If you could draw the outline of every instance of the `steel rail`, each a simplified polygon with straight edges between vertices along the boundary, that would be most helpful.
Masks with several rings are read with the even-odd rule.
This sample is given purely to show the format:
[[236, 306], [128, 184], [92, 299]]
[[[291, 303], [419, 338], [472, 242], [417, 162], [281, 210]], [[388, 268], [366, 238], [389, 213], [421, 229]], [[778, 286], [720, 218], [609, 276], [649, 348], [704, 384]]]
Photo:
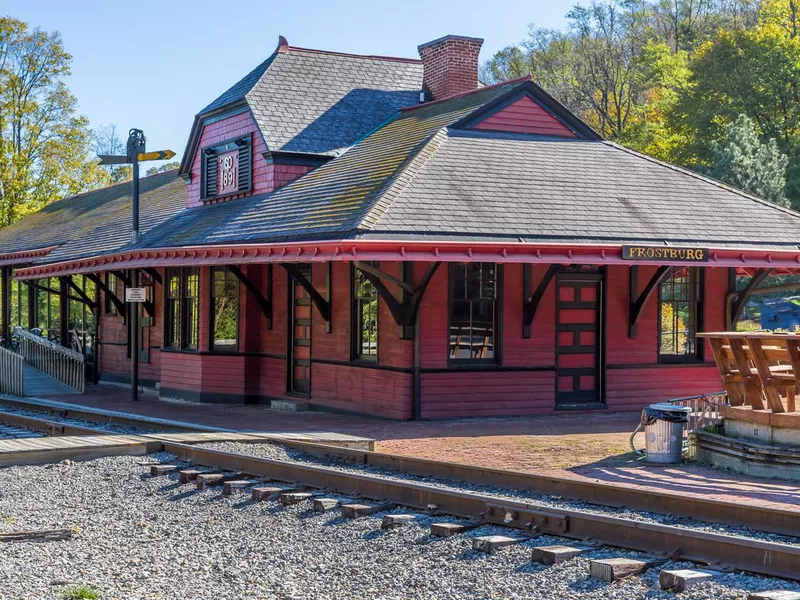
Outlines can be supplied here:
[[417, 458], [339, 447], [316, 443], [283, 440], [280, 444], [322, 459], [332, 459], [420, 476], [442, 478], [474, 484], [525, 490], [536, 494], [558, 496], [562, 498], [602, 506], [644, 511], [722, 524], [747, 527], [778, 534], [800, 537], [800, 507], [794, 510], [755, 506], [730, 501], [706, 499], [669, 492], [627, 488], [604, 482], [575, 480], [571, 478], [536, 474]]
[[471, 492], [448, 490], [420, 483], [392, 480], [374, 475], [349, 473], [321, 466], [247, 456], [184, 444], [164, 443], [164, 451], [197, 464], [250, 474], [398, 504], [424, 510], [433, 506], [439, 512], [528, 530], [531, 523], [537, 523], [539, 532], [575, 539], [590, 540], [606, 545], [669, 556], [702, 563], [723, 565], [750, 572], [796, 580], [800, 580], [800, 546], [796, 546], [658, 524], [640, 522], [618, 517], [601, 515], [570, 509], [558, 509]]

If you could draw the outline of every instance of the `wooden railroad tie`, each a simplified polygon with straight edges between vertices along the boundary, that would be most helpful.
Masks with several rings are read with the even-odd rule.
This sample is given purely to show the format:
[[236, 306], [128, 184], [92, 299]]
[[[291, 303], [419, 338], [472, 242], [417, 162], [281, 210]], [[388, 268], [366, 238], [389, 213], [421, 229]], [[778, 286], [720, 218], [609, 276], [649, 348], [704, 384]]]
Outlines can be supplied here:
[[432, 523], [430, 526], [431, 535], [436, 537], [447, 538], [467, 531], [478, 527], [479, 525], [475, 524], [455, 523]]
[[473, 538], [472, 543], [473, 550], [486, 553], [491, 554], [504, 547], [516, 545], [524, 541], [527, 538], [505, 536], [503, 535], [490, 535], [488, 536], [480, 536]]
[[292, 485], [276, 486], [258, 486], [251, 489], [251, 496], [253, 501], [270, 501], [277, 500], [282, 494], [290, 492], [296, 492], [303, 491], [303, 486], [290, 486]]
[[222, 485], [226, 482], [236, 480], [240, 480], [243, 478], [244, 474], [240, 472], [229, 472], [227, 473], [203, 473], [198, 475], [195, 481], [198, 489], [204, 489], [204, 488], [218, 485]]
[[311, 499], [313, 495], [311, 492], [285, 492], [280, 495], [278, 499], [281, 504], [285, 506], [289, 506], [298, 504], [307, 500]]
[[342, 502], [341, 500], [334, 498], [325, 497], [321, 498], [315, 498], [313, 502], [313, 508], [315, 512], [322, 513], [326, 513], [331, 511], [337, 508]]
[[179, 482], [182, 484], [186, 484], [195, 481], [199, 475], [205, 472], [200, 470], [194, 469], [186, 469], [179, 471]]
[[341, 504], [341, 510], [342, 516], [347, 519], [353, 519], [391, 510], [397, 505], [390, 503], [372, 504], [370, 505], [366, 504], [354, 503], [352, 504]]
[[586, 552], [595, 549], [589, 546], [579, 546], [554, 545], [550, 546], [544, 546], [533, 548], [532, 553], [532, 561], [547, 565], [559, 564], [572, 559]]
[[610, 583], [623, 578], [638, 575], [642, 573], [651, 567], [664, 562], [655, 560], [639, 560], [624, 558], [611, 558], [607, 559], [590, 560], [589, 569], [591, 577], [598, 578]]
[[748, 595], [747, 600], [800, 600], [800, 592], [781, 590], [775, 590], [769, 591], [755, 593]]
[[659, 579], [659, 585], [662, 590], [671, 590], [679, 593], [684, 591], [699, 583], [711, 580], [722, 575], [722, 572], [703, 569], [679, 569], [675, 570], [665, 570], [660, 572]]
[[32, 541], [41, 542], [63, 540], [70, 539], [73, 535], [73, 531], [69, 529], [52, 529], [48, 530], [29, 530], [16, 532], [0, 533], [0, 541], [5, 542]]
[[383, 517], [381, 525], [381, 529], [386, 530], [398, 528], [413, 522], [418, 518], [417, 515], [409, 514], [388, 514]]
[[223, 483], [222, 495], [231, 495], [245, 490], [257, 482], [253, 480], [243, 479], [234, 479]]
[[166, 475], [176, 471], [180, 468], [175, 465], [170, 465], [158, 464], [150, 466], [150, 473], [151, 477], [156, 477]]

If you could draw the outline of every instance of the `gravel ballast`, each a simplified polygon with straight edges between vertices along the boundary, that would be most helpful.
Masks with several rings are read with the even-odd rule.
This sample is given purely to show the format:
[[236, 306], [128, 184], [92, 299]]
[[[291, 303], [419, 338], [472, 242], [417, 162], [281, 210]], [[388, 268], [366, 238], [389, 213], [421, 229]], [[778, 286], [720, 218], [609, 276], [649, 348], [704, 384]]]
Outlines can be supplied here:
[[[5, 412], [17, 415], [37, 418], [70, 425], [97, 429], [99, 433], [126, 434], [124, 435], [150, 433], [158, 433], [159, 430], [150, 428], [99, 422], [73, 418], [60, 415], [55, 413], [26, 409], [13, 406], [1, 405], [0, 412]], [[2, 415], [0, 414], [0, 422], [2, 422]]]
[[290, 461], [323, 466], [345, 472], [377, 475], [398, 481], [411, 481], [448, 489], [472, 491], [496, 497], [520, 501], [534, 502], [551, 508], [572, 509], [598, 514], [603, 514], [623, 517], [630, 520], [674, 526], [695, 530], [729, 534], [760, 540], [800, 546], [800, 538], [770, 533], [749, 528], [692, 520], [674, 516], [620, 508], [606, 507], [581, 502], [564, 500], [559, 497], [534, 494], [528, 491], [481, 485], [475, 485], [438, 478], [417, 476], [396, 471], [332, 460], [324, 460], [278, 444], [268, 443], [210, 442], [196, 445], [200, 447], [252, 456], [261, 458]]
[[[421, 516], [415, 523], [388, 531], [379, 530], [382, 514], [345, 522], [336, 513], [314, 514], [308, 502], [285, 508], [276, 502], [252, 503], [247, 494], [223, 496], [218, 488], [197, 491], [194, 485], [179, 486], [174, 475], [150, 479], [142, 457], [112, 457], [81, 463], [0, 468], [0, 531], [73, 527], [78, 533], [71, 541], [4, 544], [0, 549], [0, 597], [36, 600], [57, 599], [70, 584], [88, 584], [98, 589], [104, 599], [161, 599], [256, 598], [288, 600], [313, 599], [418, 599], [494, 598], [556, 600], [675, 598], [674, 594], [657, 590], [658, 567], [649, 570], [642, 576], [611, 584], [588, 578], [588, 558], [580, 557], [552, 568], [530, 563], [531, 546], [564, 542], [547, 536], [504, 549], [491, 556], [471, 551], [472, 536], [509, 532], [500, 528], [484, 527], [444, 540], [427, 535], [431, 517]], [[725, 574], [716, 581], [699, 585], [678, 597], [688, 599], [746, 599], [747, 591], [800, 588], [785, 581], [739, 574]], [[638, 556], [608, 549], [593, 550], [588, 557]], [[688, 566], [684, 563], [670, 563], [661, 568]], [[175, 457], [153, 455], [166, 463]]]

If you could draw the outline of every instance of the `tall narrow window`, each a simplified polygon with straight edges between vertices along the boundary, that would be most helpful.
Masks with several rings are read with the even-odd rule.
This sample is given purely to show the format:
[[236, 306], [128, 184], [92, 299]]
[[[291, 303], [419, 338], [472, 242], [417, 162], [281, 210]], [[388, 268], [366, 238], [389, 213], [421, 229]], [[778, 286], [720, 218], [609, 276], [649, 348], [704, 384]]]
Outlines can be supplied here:
[[[374, 284], [366, 278], [361, 270], [354, 268], [353, 309], [353, 358], [359, 360], [377, 361], [378, 355], [378, 294]], [[374, 268], [378, 263], [367, 263]]]
[[[53, 293], [43, 289], [37, 289], [37, 306], [36, 325], [41, 331], [43, 336], [54, 341], [58, 341], [60, 337], [60, 297], [57, 293]], [[41, 281], [43, 287], [57, 291], [59, 283], [57, 279], [53, 278], [48, 278]]]
[[239, 289], [238, 280], [234, 274], [224, 267], [212, 267], [212, 321], [211, 326], [212, 335], [211, 346], [213, 350], [233, 352], [237, 349]]
[[198, 346], [199, 310], [198, 311], [199, 287], [199, 269], [196, 267], [183, 268], [182, 297], [182, 328], [183, 332], [182, 343], [182, 348], [189, 350], [197, 350]]
[[[111, 300], [110, 296], [107, 292], [104, 296], [104, 311], [106, 315], [117, 315], [118, 313], [116, 306]], [[111, 273], [106, 273], [105, 278], [105, 286], [115, 295], [117, 295], [117, 276]]]
[[165, 321], [164, 344], [164, 348], [178, 348], [180, 344], [180, 335], [181, 309], [180, 305], [181, 289], [181, 278], [180, 268], [167, 268], [165, 275]]
[[449, 361], [454, 364], [493, 363], [497, 362], [496, 339], [497, 309], [498, 305], [497, 290], [497, 266], [493, 263], [457, 263], [450, 266], [450, 276]]
[[697, 346], [696, 339], [699, 291], [697, 268], [674, 268], [671, 273], [660, 285], [659, 295], [660, 299], [658, 341], [659, 361], [664, 362], [692, 361], [697, 359]]
[[11, 321], [10, 323], [12, 331], [18, 326], [28, 329], [29, 325], [28, 299], [29, 287], [17, 280], [12, 280], [11, 289]]

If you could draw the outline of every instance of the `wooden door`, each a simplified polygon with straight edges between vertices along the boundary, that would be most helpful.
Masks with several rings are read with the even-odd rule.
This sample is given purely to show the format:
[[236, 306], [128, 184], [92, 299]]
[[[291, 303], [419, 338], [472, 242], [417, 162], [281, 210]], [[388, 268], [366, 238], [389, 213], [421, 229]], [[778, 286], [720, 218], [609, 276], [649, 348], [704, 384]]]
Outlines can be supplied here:
[[[289, 392], [307, 396], [310, 395], [311, 379], [311, 317], [312, 311], [311, 298], [304, 288], [291, 279], [290, 289], [292, 302], [290, 304], [290, 351], [291, 357], [289, 371]], [[311, 281], [311, 266], [307, 264], [298, 265], [298, 269], [307, 279]]]
[[558, 274], [557, 285], [557, 307], [556, 405], [561, 408], [573, 406], [598, 405], [603, 402], [602, 324], [603, 308], [603, 275], [591, 273], [567, 273]]

